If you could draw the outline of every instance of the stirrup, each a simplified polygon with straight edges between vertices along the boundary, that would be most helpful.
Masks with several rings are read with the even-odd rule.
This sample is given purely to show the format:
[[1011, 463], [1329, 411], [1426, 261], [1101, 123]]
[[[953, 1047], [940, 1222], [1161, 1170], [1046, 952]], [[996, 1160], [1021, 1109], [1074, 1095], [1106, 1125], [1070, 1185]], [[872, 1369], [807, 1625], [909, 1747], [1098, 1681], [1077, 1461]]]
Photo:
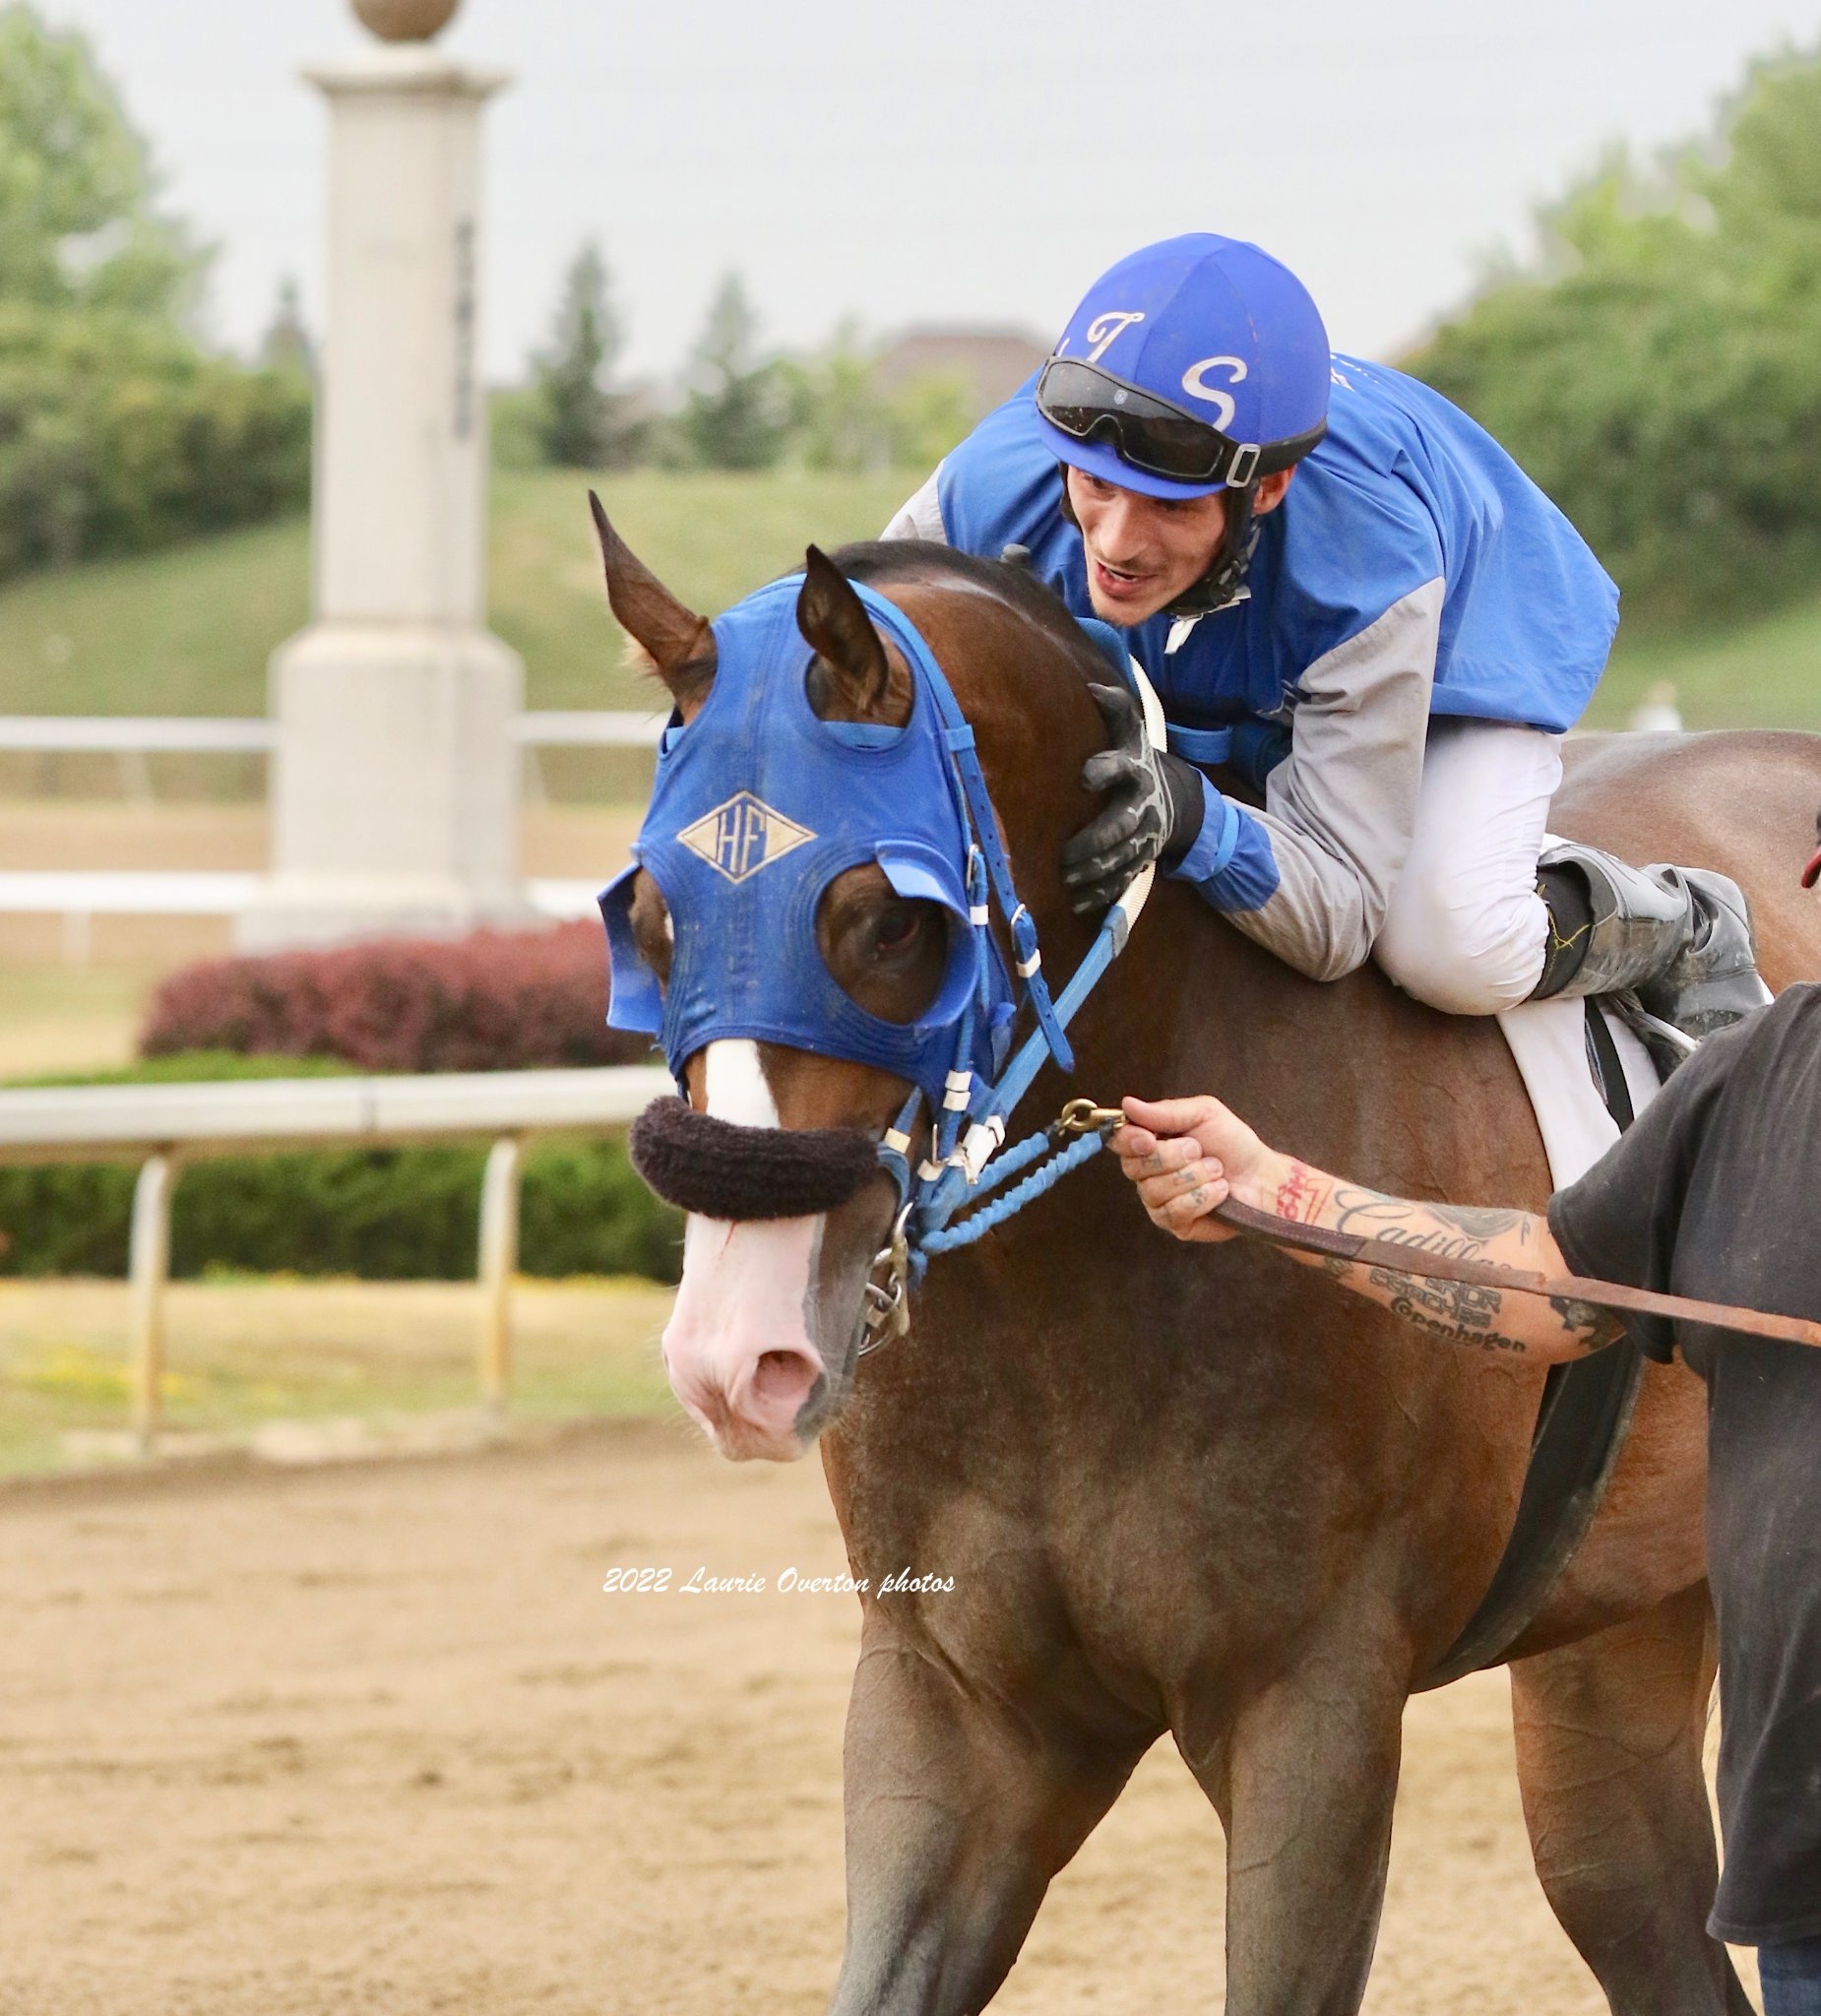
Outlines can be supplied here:
[[1656, 864], [1641, 869], [1600, 850], [1567, 843], [1545, 851], [1538, 868], [1573, 869], [1586, 886], [1591, 921], [1571, 937], [1562, 936], [1551, 914], [1549, 954], [1537, 995], [1610, 996], [1617, 1011], [1645, 1043], [1664, 1076], [1687, 1057], [1705, 1037], [1743, 1019], [1772, 999], [1757, 971], [1746, 900], [1735, 882], [1718, 872]]

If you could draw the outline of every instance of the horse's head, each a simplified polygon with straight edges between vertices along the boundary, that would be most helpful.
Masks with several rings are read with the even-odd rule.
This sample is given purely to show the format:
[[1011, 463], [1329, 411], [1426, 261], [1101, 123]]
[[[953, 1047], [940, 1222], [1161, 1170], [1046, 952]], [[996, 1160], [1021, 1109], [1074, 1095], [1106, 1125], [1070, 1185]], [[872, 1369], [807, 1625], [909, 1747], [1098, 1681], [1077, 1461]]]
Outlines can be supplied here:
[[647, 1178], [689, 1211], [682, 1283], [662, 1350], [672, 1390], [727, 1456], [795, 1458], [836, 1415], [852, 1383], [865, 1285], [899, 1201], [875, 1152], [915, 1087], [937, 1112], [965, 1033], [978, 1054], [1009, 1038], [1016, 988], [1001, 948], [982, 949], [964, 820], [941, 724], [913, 658], [933, 651], [973, 726], [1024, 900], [1065, 958], [1086, 940], [1063, 901], [1056, 853], [1088, 810], [1078, 772], [1102, 730], [1086, 689], [1096, 655], [1045, 592], [1015, 572], [922, 546], [848, 548], [841, 568], [811, 547], [802, 577], [761, 590], [712, 625], [684, 608], [631, 553], [595, 504], [611, 607], [676, 702], [633, 865], [602, 899], [613, 964], [613, 1021], [659, 1034], [682, 1096], [648, 1114], [634, 1146]]

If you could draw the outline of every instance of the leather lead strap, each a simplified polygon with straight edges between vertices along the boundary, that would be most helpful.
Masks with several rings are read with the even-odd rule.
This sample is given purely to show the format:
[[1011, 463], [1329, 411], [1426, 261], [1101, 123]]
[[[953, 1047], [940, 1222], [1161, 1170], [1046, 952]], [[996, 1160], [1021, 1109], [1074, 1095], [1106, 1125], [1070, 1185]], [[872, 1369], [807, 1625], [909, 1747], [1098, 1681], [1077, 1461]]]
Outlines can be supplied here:
[[1573, 1275], [1547, 1276], [1487, 1261], [1447, 1256], [1393, 1242], [1287, 1220], [1227, 1199], [1211, 1214], [1236, 1229], [1284, 1246], [1433, 1280], [1443, 1280], [1537, 1295], [1569, 1298], [1617, 1311], [1659, 1316], [1749, 1336], [1821, 1348], [1821, 1322], [1716, 1303]]

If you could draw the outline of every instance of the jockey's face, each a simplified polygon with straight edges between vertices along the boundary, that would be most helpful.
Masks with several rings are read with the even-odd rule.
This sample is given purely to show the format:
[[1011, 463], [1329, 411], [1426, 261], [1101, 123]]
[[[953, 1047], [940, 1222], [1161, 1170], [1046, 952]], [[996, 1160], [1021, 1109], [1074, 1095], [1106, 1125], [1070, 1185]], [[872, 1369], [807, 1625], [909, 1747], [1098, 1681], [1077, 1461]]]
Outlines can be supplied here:
[[[1072, 466], [1067, 472], [1068, 495], [1084, 538], [1090, 594], [1096, 615], [1115, 625], [1134, 626], [1159, 612], [1202, 578], [1213, 564], [1226, 534], [1226, 492], [1218, 491], [1202, 497], [1158, 498], [1122, 489]], [[1254, 513], [1264, 515], [1281, 503], [1293, 471], [1261, 477], [1254, 492]]]

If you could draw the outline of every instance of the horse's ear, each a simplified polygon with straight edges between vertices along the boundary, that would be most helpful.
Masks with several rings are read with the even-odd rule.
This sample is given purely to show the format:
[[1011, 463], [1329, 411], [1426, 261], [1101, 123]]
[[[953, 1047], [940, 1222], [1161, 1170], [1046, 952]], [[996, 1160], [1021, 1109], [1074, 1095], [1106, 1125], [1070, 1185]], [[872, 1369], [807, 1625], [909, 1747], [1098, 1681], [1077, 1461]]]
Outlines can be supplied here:
[[644, 654], [686, 716], [705, 700], [715, 674], [715, 646], [710, 623], [681, 604], [628, 547], [611, 525], [596, 492], [589, 490], [589, 500], [602, 558], [610, 607], [619, 624]]
[[863, 719], [876, 714], [891, 688], [891, 668], [883, 644], [853, 587], [827, 556], [813, 543], [806, 550], [804, 577], [795, 611], [799, 632], [815, 649], [838, 688], [836, 698], [840, 712]]

